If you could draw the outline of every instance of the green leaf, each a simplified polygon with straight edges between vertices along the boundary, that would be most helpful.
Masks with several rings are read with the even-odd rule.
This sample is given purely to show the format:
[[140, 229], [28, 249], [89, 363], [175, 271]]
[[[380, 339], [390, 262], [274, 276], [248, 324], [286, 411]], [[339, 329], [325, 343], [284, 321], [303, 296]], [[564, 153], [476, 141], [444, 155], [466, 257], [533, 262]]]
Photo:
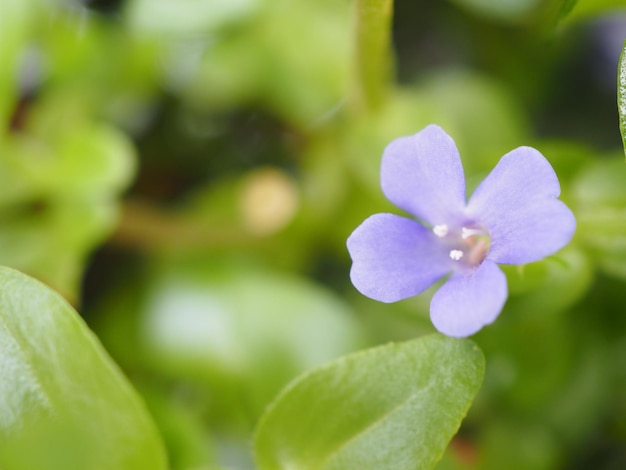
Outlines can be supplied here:
[[622, 141], [625, 153], [626, 155], [626, 42], [625, 42], [620, 56], [618, 70], [618, 94], [617, 98], [619, 117], [619, 124]]
[[105, 469], [154, 470], [166, 468], [166, 457], [156, 429], [139, 398], [73, 309], [55, 292], [23, 274], [5, 267], [0, 267], [0, 398], [0, 467], [4, 470], [38, 469], [95, 470]]
[[287, 387], [269, 408], [258, 426], [255, 447], [258, 465], [261, 470], [294, 468], [311, 469], [426, 469], [433, 468], [450, 440], [456, 432], [482, 382], [484, 371], [484, 357], [472, 341], [449, 338], [435, 334], [404, 343], [391, 344], [353, 354], [330, 363], [303, 376]]
[[393, 11], [393, 0], [357, 0], [357, 44], [356, 53], [358, 80], [361, 90], [361, 98], [369, 109], [376, 109], [383, 105], [392, 73], [392, 61], [390, 51], [391, 37], [391, 27]]

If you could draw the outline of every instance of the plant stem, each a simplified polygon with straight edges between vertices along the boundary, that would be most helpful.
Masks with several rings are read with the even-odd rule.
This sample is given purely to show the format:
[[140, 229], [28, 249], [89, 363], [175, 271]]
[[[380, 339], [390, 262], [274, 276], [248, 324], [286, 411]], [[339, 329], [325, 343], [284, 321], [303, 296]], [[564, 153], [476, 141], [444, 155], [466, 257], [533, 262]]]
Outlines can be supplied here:
[[359, 92], [359, 101], [366, 109], [376, 111], [384, 105], [392, 77], [393, 63], [391, 52], [391, 31], [393, 11], [393, 0], [356, 0], [356, 59], [357, 77]]

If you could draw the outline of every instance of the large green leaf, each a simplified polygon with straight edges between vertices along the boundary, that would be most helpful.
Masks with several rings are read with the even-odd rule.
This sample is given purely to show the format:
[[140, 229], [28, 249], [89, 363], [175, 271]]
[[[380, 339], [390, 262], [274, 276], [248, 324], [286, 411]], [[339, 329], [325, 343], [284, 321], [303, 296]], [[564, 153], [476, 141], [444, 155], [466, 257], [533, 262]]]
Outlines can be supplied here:
[[450, 440], [456, 432], [482, 382], [484, 371], [484, 359], [481, 352], [471, 341], [454, 339], [435, 334], [404, 343], [387, 345], [357, 353], [335, 361], [302, 377], [286, 389], [270, 407], [260, 422], [256, 435], [255, 450], [260, 469], [319, 469], [354, 470], [379, 469], [409, 470], [433, 468]]
[[157, 470], [166, 468], [166, 457], [158, 434], [142, 402], [73, 309], [55, 292], [23, 274], [5, 267], [0, 267], [0, 404], [0, 467], [4, 470], [50, 469], [77, 470], [125, 470]]

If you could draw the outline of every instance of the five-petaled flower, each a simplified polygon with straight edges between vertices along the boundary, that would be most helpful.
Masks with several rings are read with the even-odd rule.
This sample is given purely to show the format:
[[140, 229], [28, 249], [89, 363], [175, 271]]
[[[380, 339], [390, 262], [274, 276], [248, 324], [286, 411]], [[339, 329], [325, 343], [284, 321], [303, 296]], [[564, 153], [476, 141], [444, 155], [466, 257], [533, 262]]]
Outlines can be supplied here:
[[569, 242], [575, 230], [575, 218], [566, 205], [558, 199], [560, 188], [556, 174], [546, 159], [532, 147], [520, 147], [506, 154], [475, 191], [466, 204], [464, 172], [455, 142], [438, 126], [430, 125], [415, 135], [396, 139], [384, 151], [381, 169], [382, 190], [390, 201], [417, 219], [413, 220], [388, 213], [376, 214], [365, 220], [350, 236], [347, 243], [352, 260], [351, 279], [355, 287], [366, 296], [382, 302], [395, 302], [418, 294], [444, 277], [449, 276], [432, 298], [430, 309], [431, 320], [437, 329], [448, 336], [461, 337], [469, 336], [494, 321], [501, 311], [508, 295], [506, 277], [497, 264], [523, 264], [537, 261], [559, 250]]

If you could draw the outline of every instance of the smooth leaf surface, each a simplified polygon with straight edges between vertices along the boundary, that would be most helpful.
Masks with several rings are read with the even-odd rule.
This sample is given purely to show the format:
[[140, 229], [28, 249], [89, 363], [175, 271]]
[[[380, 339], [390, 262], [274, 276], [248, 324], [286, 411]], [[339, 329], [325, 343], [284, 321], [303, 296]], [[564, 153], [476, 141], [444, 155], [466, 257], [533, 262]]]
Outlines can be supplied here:
[[470, 340], [458, 340], [434, 334], [404, 343], [390, 344], [350, 355], [315, 370], [293, 383], [272, 404], [262, 419], [257, 430], [255, 449], [260, 470], [293, 469], [320, 469], [351, 470], [380, 469], [409, 470], [433, 468], [450, 440], [456, 432], [482, 382], [484, 371], [484, 358], [479, 349]]
[[0, 467], [4, 470], [48, 469], [79, 470], [88, 469], [153, 470], [166, 469], [166, 459], [161, 442], [142, 402], [73, 309], [57, 294], [37, 281], [9, 268], [0, 267], [0, 419]]

